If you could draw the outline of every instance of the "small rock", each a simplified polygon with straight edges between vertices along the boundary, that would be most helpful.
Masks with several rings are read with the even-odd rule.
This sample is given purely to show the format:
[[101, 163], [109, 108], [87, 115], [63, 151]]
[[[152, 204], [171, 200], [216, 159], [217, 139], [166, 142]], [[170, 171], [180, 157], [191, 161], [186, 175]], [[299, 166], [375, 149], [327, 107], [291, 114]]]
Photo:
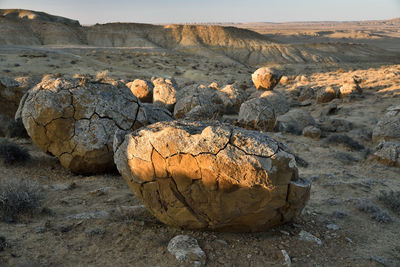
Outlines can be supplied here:
[[373, 155], [381, 162], [389, 166], [400, 166], [400, 142], [382, 142], [377, 146], [376, 151]]
[[153, 101], [154, 105], [158, 105], [164, 107], [170, 111], [172, 112], [174, 108], [174, 106], [176, 102], [176, 93], [178, 89], [178, 87], [174, 79], [167, 79], [159, 78], [154, 80], [153, 81], [154, 86], [153, 93]]
[[102, 187], [104, 188], [99, 188], [95, 190], [91, 191], [89, 191], [90, 196], [91, 195], [98, 196], [104, 195], [113, 188], [111, 187]]
[[335, 231], [340, 229], [340, 227], [338, 225], [331, 223], [327, 225], [326, 224], [327, 229], [331, 230], [335, 230]]
[[318, 238], [310, 233], [303, 230], [301, 230], [301, 232], [299, 234], [299, 240], [310, 242], [314, 242], [318, 245], [320, 246], [322, 245], [322, 241]]
[[229, 245], [228, 244], [225, 240], [220, 239], [216, 239], [215, 242], [221, 244], [225, 246]]
[[303, 129], [303, 135], [311, 138], [316, 139], [320, 138], [321, 134], [321, 130], [318, 128], [314, 126], [308, 126]]
[[94, 212], [89, 212], [81, 213], [74, 215], [67, 216], [67, 219], [104, 219], [109, 217], [109, 213], [105, 211], [98, 211]]
[[281, 252], [284, 258], [284, 265], [290, 267], [291, 265], [291, 260], [289, 255], [286, 250], [283, 250], [282, 248]]
[[132, 82], [127, 83], [126, 85], [131, 91], [141, 102], [145, 102], [150, 103], [153, 101], [153, 90], [154, 86], [148, 81], [137, 79]]
[[97, 228], [91, 228], [86, 230], [85, 233], [88, 236], [103, 235], [105, 234], [105, 230], [101, 228], [95, 227]]
[[193, 266], [197, 267], [204, 266], [206, 262], [206, 256], [203, 250], [199, 246], [197, 240], [189, 236], [185, 235], [178, 235], [171, 239], [169, 243], [167, 248], [170, 253], [175, 256], [176, 259], [184, 266]]

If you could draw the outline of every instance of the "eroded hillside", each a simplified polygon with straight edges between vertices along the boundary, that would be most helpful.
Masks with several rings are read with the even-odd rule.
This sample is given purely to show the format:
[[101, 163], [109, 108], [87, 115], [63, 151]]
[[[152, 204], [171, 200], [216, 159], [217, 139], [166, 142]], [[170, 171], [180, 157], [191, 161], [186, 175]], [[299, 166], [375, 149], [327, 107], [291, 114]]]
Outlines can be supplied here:
[[248, 65], [260, 65], [266, 63], [324, 63], [347, 62], [378, 62], [395, 63], [400, 62], [400, 56], [395, 52], [391, 52], [370, 45], [345, 43], [310, 43], [288, 44], [279, 43], [266, 36], [250, 30], [240, 28], [211, 25], [158, 25], [131, 23], [116, 23], [98, 24], [91, 26], [82, 26], [76, 21], [39, 12], [23, 10], [1, 10], [0, 15], [0, 45], [22, 45], [26, 46], [49, 45], [56, 45], [110, 47], [160, 48], [176, 51], [208, 56], [219, 56], [227, 60], [231, 60]]

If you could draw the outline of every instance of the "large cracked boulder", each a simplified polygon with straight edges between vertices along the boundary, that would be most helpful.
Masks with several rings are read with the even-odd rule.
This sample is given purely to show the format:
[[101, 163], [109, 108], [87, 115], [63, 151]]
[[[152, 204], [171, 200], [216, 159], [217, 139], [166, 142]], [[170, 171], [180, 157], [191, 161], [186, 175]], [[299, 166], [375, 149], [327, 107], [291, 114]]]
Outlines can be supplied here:
[[250, 129], [265, 131], [273, 131], [275, 127], [276, 123], [276, 114], [273, 105], [265, 98], [253, 98], [243, 103], [241, 106], [238, 117], [239, 124], [243, 127]]
[[116, 138], [114, 159], [118, 169], [134, 193], [157, 218], [168, 225], [193, 229], [206, 229], [236, 231], [262, 231], [291, 220], [301, 211], [309, 197], [310, 191], [310, 183], [299, 178], [294, 156], [288, 152], [286, 147], [265, 134], [219, 123], [211, 124], [183, 121], [157, 123], [140, 129], [121, 138]]
[[388, 141], [400, 141], [400, 105], [396, 105], [388, 108], [387, 112], [381, 120], [376, 125], [373, 130], [373, 142]]
[[139, 104], [138, 100], [122, 82], [118, 87], [103, 82], [80, 79], [65, 79], [46, 76], [37, 86], [28, 91], [20, 105], [20, 115], [27, 131], [34, 143], [44, 151], [57, 157], [63, 166], [75, 173], [86, 174], [103, 172], [115, 168], [112, 149], [113, 137], [116, 130], [130, 131], [147, 124], [146, 114]]
[[279, 82], [282, 76], [282, 74], [277, 70], [273, 68], [265, 67], [264, 67], [257, 69], [252, 75], [252, 80], [255, 86], [258, 90], [273, 90], [273, 89]]

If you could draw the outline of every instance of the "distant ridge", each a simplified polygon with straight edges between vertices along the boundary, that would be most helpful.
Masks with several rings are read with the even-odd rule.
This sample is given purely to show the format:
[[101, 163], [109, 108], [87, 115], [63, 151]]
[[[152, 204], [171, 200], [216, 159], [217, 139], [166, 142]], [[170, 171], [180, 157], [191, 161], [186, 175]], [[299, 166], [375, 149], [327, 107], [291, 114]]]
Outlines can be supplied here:
[[78, 21], [35, 11], [18, 9], [0, 9], [0, 45], [84, 45], [102, 47], [149, 47], [175, 50], [208, 56], [221, 57], [248, 65], [258, 65], [268, 63], [302, 63], [321, 62], [325, 63], [342, 62], [358, 62], [385, 59], [400, 61], [398, 57], [384, 50], [372, 46], [357, 44], [322, 43], [306, 44], [280, 44], [272, 41], [263, 35], [251, 30], [229, 26], [211, 25], [175, 24], [169, 25], [158, 25], [134, 23], [117, 23], [97, 24], [90, 26], [81, 26]]
[[43, 12], [34, 11], [30, 10], [18, 9], [0, 9], [0, 16], [7, 18], [14, 19], [22, 19], [37, 20], [49, 22], [57, 22], [62, 23], [67, 25], [80, 26], [80, 25], [79, 21], [70, 19], [64, 17], [51, 15]]

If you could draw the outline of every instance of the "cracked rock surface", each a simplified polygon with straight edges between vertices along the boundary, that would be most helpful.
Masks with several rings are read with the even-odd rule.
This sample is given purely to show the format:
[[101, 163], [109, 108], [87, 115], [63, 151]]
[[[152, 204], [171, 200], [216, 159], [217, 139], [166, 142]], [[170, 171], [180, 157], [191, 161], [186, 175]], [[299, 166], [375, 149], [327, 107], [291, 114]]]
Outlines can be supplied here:
[[390, 141], [400, 141], [400, 104], [387, 108], [387, 112], [381, 120], [376, 125], [373, 130], [373, 142]]
[[172, 122], [160, 122], [140, 129], [127, 135], [122, 139], [116, 138], [114, 159], [118, 169], [134, 193], [159, 220], [169, 225], [193, 229], [207, 229], [233, 231], [261, 231], [291, 220], [301, 211], [309, 197], [311, 184], [299, 178], [296, 163], [293, 155], [287, 152], [284, 145], [272, 139], [268, 135], [220, 123], [211, 124], [185, 121], [174, 121]]
[[265, 98], [252, 98], [241, 105], [238, 117], [240, 125], [246, 128], [257, 130], [267, 131], [271, 131], [275, 128], [276, 122], [276, 115], [275, 110], [272, 104]]
[[87, 174], [104, 172], [114, 168], [112, 147], [115, 130], [131, 131], [147, 124], [146, 114], [140, 106], [140, 103], [125, 85], [120, 84], [116, 86], [100, 81], [93, 81], [82, 79], [72, 79], [56, 78], [52, 76], [45, 76], [37, 86], [28, 91], [20, 105], [20, 115], [24, 125], [33, 142], [46, 152], [56, 156], [64, 167], [75, 173]]

